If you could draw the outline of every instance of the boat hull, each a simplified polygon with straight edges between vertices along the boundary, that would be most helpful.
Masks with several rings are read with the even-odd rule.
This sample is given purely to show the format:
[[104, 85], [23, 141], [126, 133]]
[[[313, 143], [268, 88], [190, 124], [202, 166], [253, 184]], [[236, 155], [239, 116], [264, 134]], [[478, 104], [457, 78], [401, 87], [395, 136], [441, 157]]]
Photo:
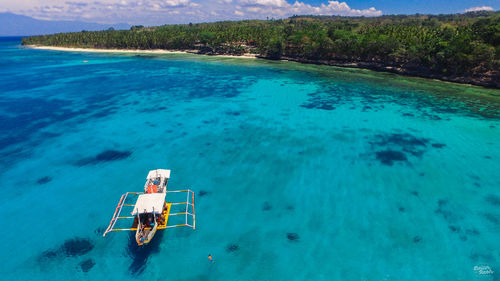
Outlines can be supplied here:
[[148, 227], [143, 230], [139, 229], [137, 229], [136, 234], [136, 241], [139, 246], [146, 244], [148, 244], [153, 238], [156, 232], [158, 226], [156, 223], [153, 228]]

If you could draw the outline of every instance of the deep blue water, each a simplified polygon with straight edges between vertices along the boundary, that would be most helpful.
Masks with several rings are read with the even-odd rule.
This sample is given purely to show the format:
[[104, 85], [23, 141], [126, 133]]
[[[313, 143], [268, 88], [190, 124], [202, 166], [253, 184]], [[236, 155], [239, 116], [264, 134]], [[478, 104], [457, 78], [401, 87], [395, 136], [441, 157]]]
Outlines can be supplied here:
[[[0, 202], [2, 220], [0, 254], [2, 280], [407, 280], [500, 280], [500, 91], [368, 71], [246, 59], [179, 55], [160, 56], [82, 53], [23, 49], [18, 38], [0, 38], [0, 181], [3, 192]], [[148, 170], [158, 168], [172, 169], [171, 189], [191, 188], [197, 192], [197, 229], [174, 229], [161, 232], [148, 247], [138, 248], [130, 233], [118, 232], [102, 237], [122, 192], [141, 190]], [[495, 273], [481, 275], [475, 267], [488, 266]], [[207, 254], [214, 256], [215, 264], [207, 261]]]

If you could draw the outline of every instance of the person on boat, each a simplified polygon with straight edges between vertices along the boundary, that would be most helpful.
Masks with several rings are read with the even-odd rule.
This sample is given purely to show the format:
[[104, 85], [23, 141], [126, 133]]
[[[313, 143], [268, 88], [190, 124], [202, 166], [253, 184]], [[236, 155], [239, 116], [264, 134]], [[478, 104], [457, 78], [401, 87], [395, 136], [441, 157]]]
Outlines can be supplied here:
[[149, 217], [148, 220], [148, 225], [152, 227], [152, 226], [154, 223], [153, 219], [151, 218], [153, 217]]

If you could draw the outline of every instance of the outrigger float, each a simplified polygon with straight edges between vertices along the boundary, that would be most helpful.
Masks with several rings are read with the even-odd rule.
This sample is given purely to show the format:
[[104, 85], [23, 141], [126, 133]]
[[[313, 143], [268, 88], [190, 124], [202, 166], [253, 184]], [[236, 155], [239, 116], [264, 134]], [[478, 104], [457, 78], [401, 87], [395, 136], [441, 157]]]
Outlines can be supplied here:
[[[108, 227], [102, 236], [105, 237], [109, 232], [116, 231], [136, 231], [136, 240], [138, 245], [148, 244], [154, 236], [157, 230], [186, 226], [195, 229], [195, 217], [194, 192], [188, 189], [182, 190], [167, 190], [167, 183], [170, 176], [170, 170], [162, 169], [158, 169], [149, 171], [144, 188], [144, 192], [128, 192], [122, 195], [116, 208], [113, 216]], [[166, 202], [166, 196], [169, 193], [187, 193], [186, 202]], [[128, 219], [133, 220], [132, 227], [115, 229], [116, 222], [123, 219], [124, 220]], [[172, 216], [184, 216], [184, 224], [168, 225], [168, 219]], [[124, 207], [128, 208], [132, 207], [131, 216], [120, 216]], [[171, 209], [180, 205], [185, 205], [182, 212], [171, 213]], [[130, 196], [138, 196], [134, 205], [125, 203]], [[190, 225], [188, 221], [193, 221]]]

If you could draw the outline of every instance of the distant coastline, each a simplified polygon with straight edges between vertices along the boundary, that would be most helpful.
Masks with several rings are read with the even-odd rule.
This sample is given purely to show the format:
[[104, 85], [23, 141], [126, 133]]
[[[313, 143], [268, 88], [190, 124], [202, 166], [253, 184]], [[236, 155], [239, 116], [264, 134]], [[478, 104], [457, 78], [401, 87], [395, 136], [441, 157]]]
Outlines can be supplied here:
[[314, 16], [298, 16], [277, 20], [249, 20], [188, 24], [166, 25], [153, 27], [133, 26], [128, 30], [106, 30], [94, 32], [86, 31], [26, 37], [22, 39], [22, 45], [65, 47], [83, 51], [149, 53], [154, 54], [181, 52], [217, 56], [262, 58], [272, 60], [285, 60], [303, 63], [367, 69], [446, 81], [500, 89], [500, 45], [495, 27], [500, 23], [500, 11], [442, 15], [390, 15], [370, 18], [356, 17]]
[[[288, 61], [301, 63], [341, 67], [365, 69], [382, 72], [388, 72], [408, 76], [440, 80], [442, 81], [479, 86], [489, 88], [500, 89], [500, 82], [484, 81], [476, 77], [450, 76], [444, 76], [424, 71], [418, 71], [397, 67], [384, 65], [380, 63], [354, 62], [343, 62], [331, 60], [311, 60], [286, 57], [281, 57], [281, 61]], [[203, 53], [198, 50], [175, 50], [155, 49], [151, 50], [133, 49], [118, 49], [96, 48], [79, 48], [33, 45], [26, 45], [23, 47], [34, 49], [61, 51], [103, 53], [154, 54], [158, 55], [165, 54], [192, 54], [232, 58], [269, 59], [267, 57], [255, 54], [245, 53], [240, 55], [224, 54], [207, 54]]]

